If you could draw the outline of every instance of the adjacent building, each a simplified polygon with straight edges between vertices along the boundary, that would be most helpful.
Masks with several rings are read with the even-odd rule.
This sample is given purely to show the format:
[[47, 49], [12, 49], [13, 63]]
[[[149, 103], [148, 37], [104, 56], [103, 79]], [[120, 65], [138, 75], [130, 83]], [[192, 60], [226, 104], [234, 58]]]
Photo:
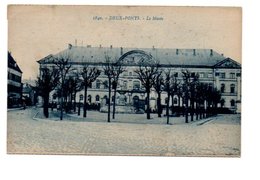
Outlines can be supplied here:
[[37, 102], [37, 94], [36, 92], [35, 85], [33, 86], [32, 84], [36, 84], [32, 82], [31, 82], [28, 80], [24, 80], [23, 83], [23, 87], [22, 96], [25, 102], [26, 106], [31, 106], [36, 104]]
[[[73, 71], [80, 72], [82, 68], [86, 65], [99, 67], [101, 69], [106, 62], [104, 57], [108, 57], [112, 60], [120, 60], [125, 68], [126, 70], [120, 77], [117, 96], [114, 98], [116, 101], [120, 98], [125, 100], [127, 104], [132, 105], [139, 100], [143, 100], [147, 97], [140, 82], [137, 78], [137, 74], [133, 71], [138, 68], [139, 61], [142, 61], [145, 56], [148, 56], [154, 59], [160, 63], [160, 68], [166, 69], [166, 68], [170, 69], [174, 72], [178, 79], [182, 80], [182, 71], [186, 69], [194, 73], [198, 73], [200, 81], [210, 84], [221, 91], [222, 99], [220, 106], [228, 108], [236, 112], [241, 112], [241, 64], [240, 64], [232, 59], [216, 52], [212, 49], [189, 49], [151, 48], [139, 48], [107, 47], [103, 47], [100, 45], [99, 47], [83, 46], [73, 46], [69, 44], [68, 48], [54, 55], [51, 54], [38, 61], [40, 68], [47, 67], [53, 67], [53, 57], [69, 56]], [[88, 102], [98, 104], [104, 105], [108, 96], [107, 77], [103, 74], [101, 74], [88, 91]], [[152, 89], [150, 100], [152, 108], [156, 109], [156, 100], [157, 96], [156, 92]], [[83, 100], [85, 94], [82, 92], [77, 93], [77, 102]], [[162, 92], [162, 104], [166, 104], [167, 100], [166, 93]], [[177, 106], [178, 98], [177, 95], [174, 99], [174, 105], [175, 103]], [[53, 97], [56, 97], [55, 91], [53, 91]]]
[[15, 107], [19, 107], [22, 103], [22, 81], [21, 83], [22, 77], [22, 72], [20, 68], [12, 56], [10, 52], [8, 52], [8, 108]]

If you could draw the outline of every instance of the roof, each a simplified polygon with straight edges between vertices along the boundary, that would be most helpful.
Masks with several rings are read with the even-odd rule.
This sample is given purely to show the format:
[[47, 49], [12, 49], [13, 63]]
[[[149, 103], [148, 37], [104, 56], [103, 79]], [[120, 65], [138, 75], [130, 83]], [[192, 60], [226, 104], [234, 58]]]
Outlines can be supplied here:
[[106, 55], [114, 59], [118, 59], [124, 54], [131, 51], [136, 52], [142, 51], [151, 56], [155, 59], [159, 61], [161, 65], [192, 66], [204, 66], [211, 67], [227, 58], [222, 55], [218, 53], [211, 49], [180, 49], [158, 48], [133, 48], [111, 47], [107, 47], [73, 46], [69, 45], [69, 48], [62, 51], [54, 55], [50, 55], [38, 61], [38, 63], [50, 63], [52, 58], [52, 57], [56, 57], [69, 55], [72, 62], [77, 63], [93, 63], [97, 64], [105, 62], [105, 57]]
[[11, 68], [21, 73], [22, 73], [22, 72], [20, 68], [12, 56], [10, 52], [8, 52], [8, 68]]

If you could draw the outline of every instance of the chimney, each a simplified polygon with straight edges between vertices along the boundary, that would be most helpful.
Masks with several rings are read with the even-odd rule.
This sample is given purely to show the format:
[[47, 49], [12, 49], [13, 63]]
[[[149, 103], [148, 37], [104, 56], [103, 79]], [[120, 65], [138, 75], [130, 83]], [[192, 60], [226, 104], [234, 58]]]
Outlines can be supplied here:
[[102, 48], [102, 45], [100, 43], [99, 48]]
[[221, 55], [222, 56], [224, 56], [223, 52]]
[[110, 45], [110, 49], [112, 49], [112, 47], [114, 46]]
[[213, 56], [213, 51], [214, 50], [210, 49], [210, 56]]
[[196, 56], [196, 49], [193, 49], [193, 55]]
[[72, 48], [72, 44], [68, 44], [68, 49], [71, 49]]
[[176, 49], [176, 55], [180, 54], [179, 53], [179, 49]]
[[87, 45], [87, 48], [91, 48], [91, 45]]
[[77, 46], [77, 39], [75, 39], [75, 46]]
[[121, 47], [120, 50], [120, 54], [123, 55], [123, 47]]
[[152, 49], [155, 50], [155, 47], [153, 45]]

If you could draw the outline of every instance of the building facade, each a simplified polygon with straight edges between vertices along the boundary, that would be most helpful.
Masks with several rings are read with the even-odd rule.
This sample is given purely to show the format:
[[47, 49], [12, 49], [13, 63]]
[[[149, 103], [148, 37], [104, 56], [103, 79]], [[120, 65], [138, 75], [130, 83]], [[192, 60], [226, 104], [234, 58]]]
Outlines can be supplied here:
[[22, 101], [22, 72], [18, 65], [12, 56], [10, 52], [8, 52], [8, 89], [8, 108], [13, 107], [17, 107], [21, 105]]
[[31, 106], [36, 104], [37, 102], [36, 103], [37, 99], [37, 96], [35, 88], [35, 86], [33, 86], [27, 82], [23, 82], [23, 87], [22, 96], [25, 102], [26, 106]]
[[[138, 100], [145, 100], [146, 96], [144, 89], [137, 77], [135, 71], [139, 66], [139, 61], [140, 63], [147, 55], [160, 64], [160, 69], [170, 69], [174, 73], [178, 80], [182, 81], [182, 71], [186, 70], [199, 75], [199, 81], [210, 84], [221, 91], [222, 100], [219, 106], [226, 107], [235, 112], [241, 112], [241, 64], [210, 49], [162, 49], [153, 47], [151, 48], [140, 48], [106, 47], [77, 46], [73, 46], [69, 44], [68, 48], [54, 55], [50, 55], [38, 61], [40, 68], [49, 67], [54, 67], [53, 60], [54, 57], [59, 57], [66, 56], [70, 57], [71, 71], [80, 72], [85, 65], [99, 67], [102, 71], [102, 68], [106, 62], [105, 57], [108, 57], [112, 60], [120, 60], [126, 70], [120, 75], [116, 98], [114, 98], [116, 102], [125, 98], [126, 104], [133, 105]], [[107, 77], [102, 73], [95, 82], [94, 81], [88, 91], [88, 103], [100, 104], [101, 106], [106, 104], [108, 94]], [[157, 96], [156, 91], [152, 88], [150, 99], [151, 108], [156, 110], [156, 102]], [[84, 92], [82, 91], [77, 94], [76, 100], [82, 102], [84, 98]], [[167, 101], [167, 97], [166, 92], [162, 92], [162, 104], [165, 105]], [[176, 105], [179, 101], [178, 97], [176, 95], [173, 100]], [[56, 97], [55, 91], [52, 92], [53, 97]], [[180, 101], [182, 104], [182, 99]]]

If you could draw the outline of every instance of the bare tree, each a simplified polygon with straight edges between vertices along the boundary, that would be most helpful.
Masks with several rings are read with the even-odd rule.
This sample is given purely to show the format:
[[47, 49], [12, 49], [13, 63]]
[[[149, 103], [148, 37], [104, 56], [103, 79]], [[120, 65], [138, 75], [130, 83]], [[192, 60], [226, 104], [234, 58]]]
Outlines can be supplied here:
[[71, 61], [70, 57], [68, 56], [60, 56], [62, 57], [58, 57], [53, 60], [53, 62], [57, 67], [59, 71], [60, 75], [61, 92], [61, 98], [60, 111], [61, 109], [60, 114], [60, 120], [63, 120], [63, 103], [64, 99], [63, 90], [65, 88], [64, 83], [65, 85], [65, 80], [68, 74], [71, 67], [71, 64], [68, 62]]
[[198, 120], [199, 118], [202, 119], [202, 115], [204, 108], [204, 102], [206, 98], [205, 97], [207, 86], [205, 83], [198, 83], [197, 87], [196, 88], [195, 94], [196, 108], [196, 119]]
[[70, 77], [66, 78], [64, 83], [63, 94], [65, 101], [65, 112], [68, 113], [72, 108], [72, 101], [74, 89], [75, 83], [74, 79], [71, 75]]
[[[73, 95], [72, 94], [73, 98], [73, 111], [76, 112], [76, 98], [77, 92], [81, 91], [83, 87], [83, 82], [78, 71], [76, 72], [74, 72], [73, 75], [72, 87], [73, 91], [72, 93]], [[80, 104], [79, 102], [79, 106], [80, 108]], [[79, 113], [80, 113], [80, 111], [78, 111]], [[77, 114], [79, 115], [81, 114], [79, 114]]]
[[194, 73], [195, 74], [191, 74], [191, 79], [192, 77], [190, 85], [190, 95], [191, 111], [191, 121], [195, 120], [194, 119], [194, 106], [196, 98], [195, 99], [196, 93], [196, 89], [198, 85], [199, 81], [199, 75]]
[[185, 123], [188, 123], [188, 107], [189, 95], [189, 91], [190, 77], [191, 75], [189, 71], [187, 70], [183, 71], [182, 70], [183, 78], [183, 91], [184, 95], [185, 107]]
[[83, 78], [84, 92], [84, 103], [83, 107], [84, 107], [83, 117], [86, 117], [87, 115], [87, 101], [86, 103], [87, 95], [87, 91], [88, 87], [91, 87], [91, 84], [96, 80], [99, 75], [100, 75], [101, 71], [95, 67], [92, 67], [88, 65], [87, 65], [83, 67], [83, 69], [80, 74], [81, 74], [82, 78]]
[[112, 118], [115, 119], [115, 105], [117, 88], [120, 75], [121, 74], [126, 70], [123, 68], [121, 63], [119, 62], [115, 62], [117, 63], [112, 64], [112, 89], [114, 89], [114, 93], [113, 98], [114, 96], [113, 109]]
[[58, 83], [59, 79], [59, 74], [58, 70], [54, 68], [50, 69], [46, 68], [43, 68], [39, 71], [41, 71], [41, 74], [38, 78], [37, 76], [36, 84], [36, 88], [41, 96], [43, 97], [43, 112], [45, 117], [48, 118], [49, 116], [48, 105], [49, 107], [49, 93], [53, 90], [54, 90]]
[[164, 79], [162, 73], [162, 71], [158, 71], [158, 73], [157, 73], [155, 78], [155, 82], [153, 82], [155, 91], [156, 91], [158, 96], [157, 101], [157, 111], [158, 117], [161, 117], [162, 111], [161, 98], [161, 94], [163, 90], [164, 83]]
[[167, 93], [167, 99], [166, 112], [167, 120], [167, 124], [169, 124], [169, 104], [170, 98], [172, 91], [171, 80], [172, 78], [171, 69], [167, 69], [165, 72], [165, 78], [164, 87], [164, 91], [168, 92]]
[[110, 57], [106, 55], [105, 58], [105, 62], [103, 68], [104, 74], [107, 76], [108, 80], [108, 89], [109, 93], [108, 98], [108, 111], [107, 122], [110, 122], [110, 114], [111, 98], [111, 89], [113, 74], [113, 62], [111, 62], [111, 58]]
[[156, 77], [157, 72], [158, 74], [158, 70], [159, 64], [157, 63], [152, 63], [146, 62], [142, 61], [144, 62], [139, 63], [139, 68], [134, 71], [138, 76], [137, 78], [139, 79], [144, 87], [147, 94], [147, 111], [146, 109], [147, 115], [147, 119], [150, 119], [150, 93], [152, 87], [153, 87]]
[[221, 99], [221, 95], [220, 91], [215, 88], [211, 87], [213, 86], [208, 86], [208, 91], [207, 95], [208, 94], [207, 98], [208, 104], [207, 110], [209, 111], [210, 107], [209, 109], [209, 106], [212, 105], [212, 111], [207, 113], [207, 114], [211, 115], [215, 115], [216, 113], [217, 108], [217, 104], [220, 103]]
[[177, 96], [179, 92], [180, 82], [177, 78], [177, 74], [175, 73], [174, 72], [171, 76], [170, 85], [170, 90], [171, 88], [170, 94], [172, 103], [171, 107], [172, 115], [174, 112], [174, 97], [176, 94]]
[[183, 86], [184, 90], [185, 108], [185, 122], [188, 123], [188, 119], [189, 107], [188, 103], [190, 99], [191, 111], [191, 121], [193, 121], [194, 111], [195, 93], [196, 84], [198, 81], [198, 74], [192, 73], [188, 70], [187, 69], [182, 71], [183, 77]]

